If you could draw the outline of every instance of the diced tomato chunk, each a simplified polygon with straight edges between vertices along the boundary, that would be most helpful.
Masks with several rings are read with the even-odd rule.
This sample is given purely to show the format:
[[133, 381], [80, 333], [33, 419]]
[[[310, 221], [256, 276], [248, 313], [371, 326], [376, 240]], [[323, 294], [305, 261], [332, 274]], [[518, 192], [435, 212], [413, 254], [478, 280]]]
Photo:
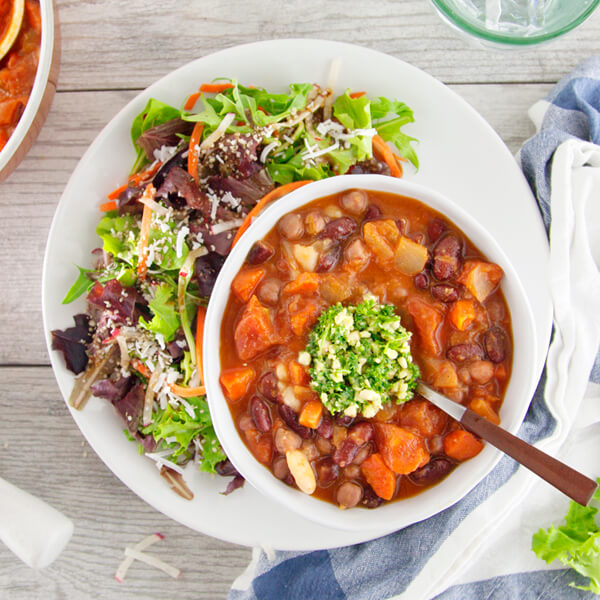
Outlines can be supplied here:
[[253, 295], [243, 310], [241, 317], [235, 329], [234, 336], [236, 349], [241, 360], [249, 360], [266, 350], [278, 342], [278, 337], [274, 328], [269, 309], [263, 306], [257, 298]]
[[385, 423], [375, 423], [374, 428], [378, 450], [387, 466], [394, 472], [398, 474], [408, 474], [428, 463], [430, 459], [424, 440], [418, 435], [396, 425]]
[[471, 433], [461, 429], [457, 429], [448, 433], [445, 437], [443, 442], [445, 454], [451, 458], [460, 461], [464, 461], [477, 455], [483, 448], [483, 443], [480, 441]]
[[399, 422], [403, 427], [414, 430], [422, 436], [426, 438], [430, 438], [443, 432], [447, 423], [447, 417], [445, 413], [426, 400], [414, 399], [402, 405], [400, 411]]
[[409, 313], [412, 317], [422, 346], [425, 351], [430, 354], [436, 356], [441, 353], [441, 346], [437, 336], [438, 329], [443, 320], [443, 315], [437, 309], [418, 297], [408, 299], [407, 308]]
[[388, 467], [379, 453], [374, 453], [367, 458], [361, 465], [361, 471], [367, 481], [377, 496], [385, 500], [391, 500], [395, 492], [396, 486], [396, 478], [393, 472]]

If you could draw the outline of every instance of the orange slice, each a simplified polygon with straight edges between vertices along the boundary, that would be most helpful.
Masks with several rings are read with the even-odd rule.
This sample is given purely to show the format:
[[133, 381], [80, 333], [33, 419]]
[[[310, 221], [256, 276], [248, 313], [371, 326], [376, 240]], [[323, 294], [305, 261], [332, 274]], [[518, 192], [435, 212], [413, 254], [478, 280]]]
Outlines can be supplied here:
[[5, 56], [12, 46], [18, 35], [22, 24], [24, 13], [24, 0], [13, 0], [8, 24], [5, 28], [0, 39], [0, 60]]

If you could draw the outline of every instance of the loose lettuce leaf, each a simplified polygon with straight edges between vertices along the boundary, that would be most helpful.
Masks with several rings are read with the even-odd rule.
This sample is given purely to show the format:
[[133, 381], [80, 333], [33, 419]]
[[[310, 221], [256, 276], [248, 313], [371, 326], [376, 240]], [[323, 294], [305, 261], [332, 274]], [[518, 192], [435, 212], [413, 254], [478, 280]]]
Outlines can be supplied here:
[[371, 121], [370, 100], [365, 96], [354, 98], [349, 97], [350, 91], [347, 89], [345, 93], [337, 98], [333, 105], [333, 114], [345, 128], [349, 130], [356, 129], [366, 129], [371, 127]]
[[162, 335], [165, 342], [171, 341], [178, 330], [180, 326], [178, 314], [174, 304], [173, 295], [173, 288], [167, 284], [160, 284], [156, 290], [154, 297], [149, 303], [149, 307], [153, 315], [152, 321], [148, 322], [141, 316], [139, 320], [142, 327], [156, 334]]
[[[579, 586], [571, 583], [572, 587], [600, 594], [600, 528], [596, 522], [595, 516], [598, 511], [597, 507], [591, 506], [584, 507], [571, 500], [570, 506], [563, 525], [558, 527], [552, 526], [547, 529], [541, 529], [532, 536], [532, 550], [538, 557], [549, 564], [556, 560], [573, 569], [585, 577], [589, 578], [589, 584], [585, 586]], [[593, 499], [596, 503], [600, 502], [600, 487], [594, 494]]]
[[68, 291], [61, 304], [68, 304], [72, 302], [83, 294], [89, 292], [94, 282], [89, 278], [88, 273], [94, 272], [93, 270], [80, 267], [75, 265], [79, 271], [79, 276]]
[[153, 98], [150, 98], [144, 109], [135, 117], [131, 127], [131, 136], [132, 142], [136, 151], [136, 159], [132, 171], [134, 173], [140, 170], [148, 161], [145, 150], [137, 144], [137, 141], [144, 132], [157, 125], [159, 125], [181, 116], [181, 111], [178, 109]]

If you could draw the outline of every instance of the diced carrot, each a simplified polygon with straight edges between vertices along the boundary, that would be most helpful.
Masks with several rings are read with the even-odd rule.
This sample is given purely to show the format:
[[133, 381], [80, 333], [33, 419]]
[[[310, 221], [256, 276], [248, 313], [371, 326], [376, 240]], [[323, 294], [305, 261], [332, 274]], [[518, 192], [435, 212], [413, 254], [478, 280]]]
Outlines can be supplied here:
[[304, 366], [293, 360], [288, 364], [288, 370], [290, 377], [291, 382], [296, 385], [308, 385], [310, 382], [310, 376], [308, 372]]
[[405, 428], [415, 431], [425, 438], [430, 438], [443, 432], [447, 423], [447, 417], [445, 413], [426, 400], [415, 399], [403, 404], [400, 410], [399, 424]]
[[101, 204], [99, 208], [101, 212], [108, 212], [112, 211], [117, 210], [117, 205], [115, 201], [109, 201], [102, 204]]
[[494, 263], [490, 263], [477, 260], [466, 260], [460, 275], [458, 281], [464, 285], [478, 301], [482, 303], [496, 288], [500, 282], [504, 274], [502, 268], [498, 265]]
[[396, 159], [395, 156], [385, 141], [378, 135], [374, 135], [372, 139], [373, 149], [375, 156], [386, 163], [390, 169], [390, 173], [392, 176], [400, 178], [403, 174], [402, 168]]
[[448, 317], [453, 326], [460, 331], [466, 330], [471, 324], [475, 320], [476, 314], [475, 306], [472, 300], [456, 300], [451, 306], [448, 313]]
[[408, 312], [412, 316], [416, 330], [418, 334], [421, 345], [424, 351], [432, 355], [436, 356], [441, 353], [441, 346], [438, 337], [438, 330], [443, 320], [443, 315], [437, 309], [421, 299], [416, 297], [408, 299], [407, 306]]
[[500, 425], [500, 419], [497, 413], [494, 409], [489, 401], [482, 397], [476, 396], [469, 404], [469, 408], [476, 413], [481, 416], [485, 418], [496, 425]]
[[225, 394], [230, 401], [236, 401], [241, 399], [247, 392], [251, 384], [255, 377], [255, 373], [253, 369], [247, 366], [245, 367], [233, 368], [222, 371], [220, 375], [220, 382], [224, 390]]
[[349, 97], [355, 99], [355, 98], [359, 98], [365, 95], [367, 93], [364, 91], [356, 91], [358, 92], [353, 92], [349, 94]]
[[239, 272], [232, 281], [231, 288], [233, 292], [240, 301], [247, 302], [254, 292], [257, 286], [264, 276], [266, 271], [264, 267], [257, 267], [259, 268], [248, 269], [244, 269]]
[[234, 85], [228, 82], [226, 83], [204, 83], [200, 86], [199, 91], [205, 93], [219, 93], [224, 91], [228, 89], [233, 89]]
[[205, 319], [207, 310], [205, 306], [199, 306], [197, 311], [196, 326], [195, 348], [196, 350], [196, 366], [200, 381], [202, 384], [204, 382], [202, 362], [203, 362], [203, 339]]
[[305, 299], [300, 303], [290, 303], [289, 310], [289, 319], [291, 328], [295, 335], [300, 336], [310, 327], [316, 322], [320, 313], [320, 308], [316, 303], [306, 299]]
[[323, 406], [320, 401], [314, 400], [316, 401], [310, 401], [303, 405], [299, 418], [299, 423], [303, 426], [314, 429], [318, 427], [322, 417], [323, 411]]
[[173, 383], [169, 385], [172, 392], [177, 395], [183, 398], [187, 398], [205, 395], [206, 392], [204, 386], [190, 387], [181, 386]]
[[128, 184], [125, 184], [114, 190], [107, 195], [108, 200], [116, 200], [120, 195], [123, 192], [128, 188]]
[[235, 245], [251, 224], [253, 219], [259, 215], [267, 204], [283, 196], [300, 187], [312, 182], [312, 180], [301, 180], [282, 185], [275, 188], [269, 192], [262, 198], [258, 202], [245, 217], [244, 221], [237, 231], [232, 243], [232, 247]]
[[199, 122], [195, 125], [190, 137], [188, 149], [188, 161], [187, 165], [189, 174], [198, 182], [198, 148], [201, 142], [204, 124]]
[[445, 436], [443, 444], [445, 454], [449, 457], [459, 461], [463, 461], [473, 457], [479, 453], [483, 448], [483, 443], [474, 437], [473, 434], [462, 429], [457, 429], [450, 432]]
[[263, 464], [269, 465], [271, 461], [273, 446], [272, 438], [271, 434], [262, 434], [255, 429], [249, 429], [244, 431], [248, 447], [257, 460]]
[[380, 263], [387, 264], [394, 258], [395, 248], [400, 236], [400, 233], [396, 224], [393, 220], [389, 219], [380, 220], [367, 222], [363, 227], [363, 234], [365, 243], [375, 255]]
[[193, 108], [201, 94], [200, 90], [199, 92], [192, 93], [187, 99], [184, 105], [184, 109], [186, 110], [190, 110]]
[[249, 360], [266, 350], [278, 342], [278, 338], [271, 317], [269, 309], [263, 306], [255, 296], [252, 296], [243, 310], [239, 321], [235, 329], [234, 336], [238, 356], [243, 360]]
[[394, 495], [396, 487], [396, 478], [394, 474], [386, 465], [381, 455], [377, 453], [373, 453], [361, 464], [361, 471], [367, 481], [377, 495], [384, 500], [391, 500]]
[[285, 295], [291, 295], [295, 294], [310, 295], [314, 293], [318, 289], [319, 283], [319, 275], [311, 272], [302, 272], [295, 280], [291, 281], [284, 286], [282, 292]]
[[386, 465], [397, 474], [408, 474], [428, 463], [430, 458], [424, 440], [420, 436], [394, 424], [384, 423], [374, 423], [377, 447]]

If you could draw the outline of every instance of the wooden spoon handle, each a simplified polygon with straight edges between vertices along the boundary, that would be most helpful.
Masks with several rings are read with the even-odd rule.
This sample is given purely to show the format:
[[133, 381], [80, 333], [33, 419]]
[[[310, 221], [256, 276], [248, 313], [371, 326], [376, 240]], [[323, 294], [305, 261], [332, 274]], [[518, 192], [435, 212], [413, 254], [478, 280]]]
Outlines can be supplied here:
[[470, 431], [493, 445], [502, 451], [583, 506], [587, 505], [599, 485], [596, 482], [570, 467], [490, 422], [467, 408], [460, 422]]

